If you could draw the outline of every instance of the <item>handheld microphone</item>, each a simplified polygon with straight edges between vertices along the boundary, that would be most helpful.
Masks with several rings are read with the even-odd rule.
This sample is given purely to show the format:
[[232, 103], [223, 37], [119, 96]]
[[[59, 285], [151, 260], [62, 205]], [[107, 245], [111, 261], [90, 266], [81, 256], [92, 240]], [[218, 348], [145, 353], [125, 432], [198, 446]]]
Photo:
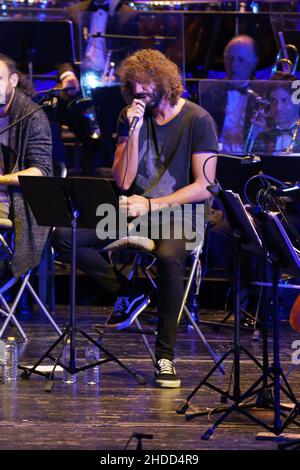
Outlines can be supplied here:
[[130, 124], [129, 133], [129, 137], [131, 136], [136, 126], [139, 119], [138, 117], [133, 117], [133, 118]]
[[261, 96], [253, 90], [249, 88], [247, 88], [246, 91], [246, 93], [250, 95], [260, 106], [264, 106], [266, 107], [270, 105], [269, 101]]
[[[129, 133], [129, 137], [131, 136], [140, 118], [135, 116], [132, 120], [130, 124]], [[142, 100], [146, 105], [146, 95], [144, 94], [138, 94], [137, 93], [136, 98]]]

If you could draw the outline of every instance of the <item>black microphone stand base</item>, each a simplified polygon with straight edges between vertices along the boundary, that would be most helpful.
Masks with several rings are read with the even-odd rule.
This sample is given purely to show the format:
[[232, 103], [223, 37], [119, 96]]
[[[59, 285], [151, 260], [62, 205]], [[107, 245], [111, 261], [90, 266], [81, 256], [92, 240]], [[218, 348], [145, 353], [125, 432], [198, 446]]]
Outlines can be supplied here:
[[[243, 409], [258, 409], [262, 407], [262, 405], [255, 403], [248, 403], [249, 399], [263, 392], [263, 388], [258, 388], [261, 380], [243, 394], [241, 395], [239, 377], [240, 379], [239, 363], [236, 363], [236, 357], [240, 358], [242, 352], [263, 372], [263, 366], [247, 349], [240, 345], [233, 345], [220, 359], [205, 377], [191, 393], [186, 401], [176, 410], [178, 414], [185, 414], [185, 419], [190, 420], [196, 417], [221, 413], [230, 414], [236, 407], [236, 411], [240, 411]], [[238, 368], [238, 372], [235, 377], [236, 381], [236, 386], [231, 394], [230, 389], [224, 390], [209, 381], [210, 378], [218, 368], [230, 355], [233, 355], [233, 369]], [[218, 406], [214, 408], [208, 408], [204, 409], [195, 407], [190, 404], [192, 397], [204, 386], [205, 386], [217, 392], [220, 396], [220, 402], [225, 405], [229, 400], [234, 403], [229, 406]], [[271, 403], [266, 401], [263, 407], [271, 405]], [[249, 413], [248, 417], [252, 417]]]

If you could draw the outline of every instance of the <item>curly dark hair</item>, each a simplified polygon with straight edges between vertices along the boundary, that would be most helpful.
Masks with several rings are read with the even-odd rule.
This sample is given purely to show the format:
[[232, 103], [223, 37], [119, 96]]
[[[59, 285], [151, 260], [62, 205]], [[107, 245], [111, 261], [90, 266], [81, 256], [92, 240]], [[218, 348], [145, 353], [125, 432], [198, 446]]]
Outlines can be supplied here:
[[14, 60], [4, 54], [0, 53], [0, 61], [5, 63], [8, 69], [10, 74], [16, 73], [18, 75], [19, 79], [17, 87], [19, 89], [29, 96], [31, 96], [31, 97], [35, 95], [35, 91], [33, 86], [31, 82], [19, 71], [17, 66]]
[[163, 96], [165, 96], [171, 105], [175, 105], [182, 93], [183, 89], [180, 72], [176, 64], [168, 59], [164, 54], [156, 50], [148, 49], [142, 49], [134, 53], [123, 60], [119, 66], [117, 72], [120, 78], [122, 85], [122, 93], [126, 102], [130, 103], [134, 99], [133, 84], [137, 82], [144, 84], [154, 83]]

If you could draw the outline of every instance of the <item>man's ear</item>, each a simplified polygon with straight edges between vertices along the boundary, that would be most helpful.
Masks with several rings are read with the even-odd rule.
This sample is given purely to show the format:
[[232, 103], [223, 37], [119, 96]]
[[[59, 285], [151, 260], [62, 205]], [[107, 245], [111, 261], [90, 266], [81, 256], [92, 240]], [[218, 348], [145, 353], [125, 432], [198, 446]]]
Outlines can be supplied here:
[[9, 78], [11, 84], [13, 88], [16, 88], [18, 84], [19, 80], [19, 75], [16, 73], [12, 73]]

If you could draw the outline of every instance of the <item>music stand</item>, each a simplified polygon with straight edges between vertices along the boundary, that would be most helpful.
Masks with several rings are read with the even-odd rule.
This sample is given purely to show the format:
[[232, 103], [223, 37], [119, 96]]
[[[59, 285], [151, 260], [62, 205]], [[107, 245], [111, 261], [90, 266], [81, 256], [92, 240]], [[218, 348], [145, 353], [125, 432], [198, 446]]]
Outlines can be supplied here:
[[[280, 343], [279, 339], [280, 323], [278, 300], [279, 295], [278, 290], [281, 268], [293, 275], [300, 275], [300, 257], [296, 252], [277, 214], [263, 211], [256, 217], [259, 222], [264, 242], [268, 249], [268, 256], [272, 264], [273, 280], [273, 361], [272, 366], [262, 367], [255, 358], [251, 358], [262, 369], [262, 374], [241, 396], [239, 389], [239, 352], [244, 351], [249, 356], [244, 347], [238, 347], [235, 352], [234, 367], [234, 376], [238, 381], [233, 394], [234, 402], [204, 434], [201, 439], [208, 440], [219, 425], [234, 411], [240, 412], [269, 431], [269, 433], [258, 433], [257, 438], [277, 438], [291, 422], [300, 425], [295, 419], [299, 414], [300, 406], [281, 368], [280, 361]], [[251, 399], [256, 395], [261, 394], [266, 390], [270, 391], [273, 387], [274, 405], [268, 404], [268, 408], [274, 410], [274, 419], [272, 425], [249, 413], [246, 408], [251, 408], [257, 405], [246, 404], [242, 401]], [[200, 383], [188, 398], [179, 413], [187, 410], [189, 406], [188, 402], [202, 385], [206, 385], [220, 392], [218, 387], [212, 386], [207, 381], [218, 365], [217, 363], [210, 373]], [[223, 195], [222, 201], [230, 223], [233, 223], [235, 210], [231, 210], [232, 206], [229, 198]], [[291, 408], [280, 403], [280, 391], [295, 405]], [[239, 317], [237, 308], [236, 326], [238, 328]], [[221, 358], [220, 362], [228, 356], [228, 352]], [[238, 308], [238, 295], [234, 306]], [[281, 415], [284, 415], [284, 423], [281, 422]], [[288, 409], [289, 415], [282, 413]], [[204, 413], [194, 413], [199, 416]], [[235, 223], [241, 227], [242, 223]], [[236, 280], [236, 289], [239, 284]], [[231, 397], [226, 392], [225, 396]], [[237, 268], [236, 277], [239, 272]]]
[[28, 67], [28, 72], [31, 82], [33, 77], [33, 69], [36, 64], [42, 69], [52, 69], [54, 64], [58, 64], [68, 62], [74, 63], [75, 59], [74, 37], [73, 24], [70, 20], [42, 20], [23, 18], [19, 20], [15, 18], [8, 18], [0, 22], [0, 36], [1, 52], [12, 58], [19, 64], [25, 65], [24, 58]]
[[102, 135], [106, 139], [111, 140], [116, 137], [117, 133], [117, 123], [119, 115], [121, 111], [126, 105], [123, 96], [122, 98], [121, 90], [119, 85], [113, 85], [109, 86], [99, 87], [91, 90], [93, 102], [95, 107], [97, 121], [101, 130]]
[[[279, 218], [278, 213], [263, 211], [256, 216], [260, 224], [266, 246], [267, 246], [272, 267], [273, 301], [273, 364], [268, 370], [264, 372], [262, 376], [258, 381], [263, 381], [268, 376], [274, 385], [274, 417], [273, 426], [264, 425], [264, 427], [274, 435], [279, 436], [290, 423], [294, 422], [300, 411], [300, 404], [297, 400], [282, 370], [280, 362], [280, 332], [279, 295], [279, 290], [278, 286], [281, 275], [281, 270], [294, 276], [299, 276], [300, 272], [300, 258], [292, 244], [282, 223]], [[281, 424], [281, 415], [280, 392], [282, 391], [287, 396], [294, 405], [289, 414]], [[258, 433], [257, 438], [273, 437]], [[300, 424], [296, 423], [299, 427]]]
[[[97, 178], [69, 178], [47, 177], [21, 176], [19, 178], [22, 191], [39, 225], [45, 226], [66, 227], [72, 227], [72, 248], [71, 271], [70, 302], [70, 319], [63, 333], [50, 347], [32, 367], [19, 366], [24, 372], [20, 375], [24, 379], [28, 379], [33, 372], [49, 379], [44, 391], [51, 392], [53, 384], [55, 370], [58, 364], [73, 375], [79, 372], [110, 361], [115, 362], [129, 374], [136, 379], [139, 384], [146, 384], [145, 379], [128, 367], [115, 356], [76, 325], [76, 243], [77, 227], [96, 229], [100, 217], [96, 215], [99, 204], [111, 204], [118, 214], [118, 202], [109, 180]], [[81, 367], [76, 366], [76, 338], [77, 332], [105, 354], [106, 358], [94, 363]], [[36, 370], [46, 357], [55, 362], [51, 373], [44, 373]], [[70, 339], [70, 357], [68, 366], [59, 362], [68, 339]], [[64, 343], [56, 359], [50, 354], [60, 342]]]
[[[241, 250], [246, 250], [257, 255], [263, 255], [263, 245], [255, 226], [251, 218], [245, 209], [239, 195], [229, 190], [222, 190], [217, 186], [208, 186], [209, 191], [222, 202], [234, 239], [234, 285], [233, 289], [234, 295], [234, 343], [199, 384], [194, 389], [189, 395], [184, 404], [176, 410], [180, 414], [186, 414], [186, 418], [189, 419], [206, 414], [212, 411], [198, 411], [186, 413], [190, 406], [189, 402], [202, 386], [204, 385], [221, 394], [221, 401], [226, 403], [229, 398], [234, 404], [225, 411], [223, 407], [217, 411], [224, 411], [224, 413], [209, 430], [203, 434], [202, 439], [206, 440], [210, 438], [217, 426], [233, 411], [239, 411], [254, 421], [258, 422], [256, 417], [250, 414], [247, 409], [255, 407], [255, 405], [243, 403], [245, 399], [255, 395], [259, 392], [256, 387], [242, 394], [240, 387], [240, 356], [242, 352], [262, 371], [265, 367], [243, 346], [240, 343], [240, 260]], [[233, 378], [234, 382], [233, 393], [230, 393], [230, 389], [224, 390], [208, 381], [217, 369], [226, 359], [231, 354], [233, 354]]]

